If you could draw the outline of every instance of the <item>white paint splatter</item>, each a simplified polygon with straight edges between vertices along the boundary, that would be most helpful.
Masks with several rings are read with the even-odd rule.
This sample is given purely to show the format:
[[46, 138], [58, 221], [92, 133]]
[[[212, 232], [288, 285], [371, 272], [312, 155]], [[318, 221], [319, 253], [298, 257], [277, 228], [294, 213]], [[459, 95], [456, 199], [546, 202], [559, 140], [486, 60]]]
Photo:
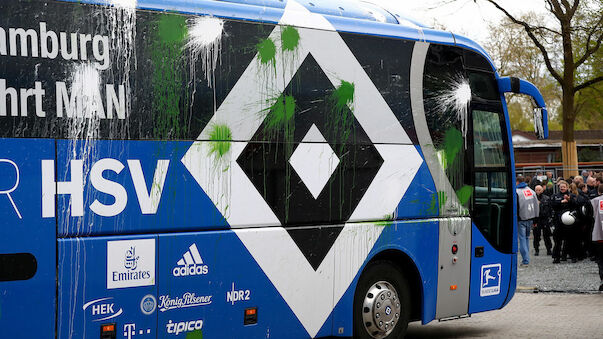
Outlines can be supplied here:
[[123, 8], [133, 9], [136, 8], [137, 4], [137, 0], [109, 0], [110, 4], [116, 7]]
[[[221, 53], [221, 44], [224, 31], [224, 20], [212, 17], [199, 17], [192, 20], [188, 30], [189, 33], [188, 42], [185, 47], [190, 51], [192, 57], [191, 64], [192, 68], [200, 57], [207, 82], [210, 87], [213, 87], [215, 70]], [[190, 71], [194, 71], [193, 67]]]
[[464, 76], [460, 74], [448, 80], [448, 89], [440, 91], [435, 98], [437, 102], [437, 109], [441, 111], [453, 110], [456, 114], [456, 118], [460, 122], [462, 135], [466, 139], [468, 120], [468, 112], [469, 104], [472, 98], [471, 88], [468, 80]]
[[[135, 48], [136, 32], [136, 12], [137, 0], [109, 0], [114, 7], [103, 9], [102, 12], [106, 17], [106, 26], [111, 42], [110, 44], [111, 58], [113, 65], [110, 72], [114, 72], [115, 82], [125, 86], [126, 97], [131, 98], [131, 92], [130, 75], [133, 67], [136, 67], [136, 52]], [[129, 116], [131, 108], [131, 103], [129, 99], [126, 105], [126, 116]], [[123, 135], [127, 131], [118, 131]]]

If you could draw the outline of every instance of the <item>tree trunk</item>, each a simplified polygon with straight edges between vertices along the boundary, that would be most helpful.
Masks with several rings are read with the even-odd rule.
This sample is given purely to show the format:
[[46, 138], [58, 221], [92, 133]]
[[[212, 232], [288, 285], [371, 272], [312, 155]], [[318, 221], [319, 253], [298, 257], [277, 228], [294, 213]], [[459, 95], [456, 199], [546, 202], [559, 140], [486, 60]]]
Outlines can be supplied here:
[[563, 129], [562, 148], [563, 170], [563, 176], [566, 180], [571, 176], [577, 176], [579, 171], [578, 167], [577, 146], [575, 141], [574, 132], [575, 115], [574, 112], [574, 95], [573, 90], [564, 90], [563, 97], [563, 105], [562, 109], [563, 113]]
[[574, 128], [576, 115], [575, 112], [575, 67], [571, 33], [572, 29], [571, 22], [571, 16], [566, 16], [561, 19], [561, 28], [563, 44], [563, 59], [564, 69], [563, 80], [561, 84], [563, 93], [562, 111], [563, 117], [562, 157], [563, 161], [563, 173], [565, 179], [577, 175], [578, 169], [577, 148], [574, 136]]

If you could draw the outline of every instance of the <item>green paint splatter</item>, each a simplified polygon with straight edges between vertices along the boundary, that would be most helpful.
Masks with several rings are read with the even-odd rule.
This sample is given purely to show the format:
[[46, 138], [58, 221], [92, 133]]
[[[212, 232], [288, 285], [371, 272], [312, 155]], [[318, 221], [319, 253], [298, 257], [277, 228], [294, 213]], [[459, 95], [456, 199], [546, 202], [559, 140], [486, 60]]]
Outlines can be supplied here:
[[329, 110], [326, 119], [326, 131], [331, 135], [330, 140], [336, 140], [341, 148], [339, 153], [343, 153], [347, 143], [352, 142], [350, 139], [354, 130], [354, 119], [353, 109], [355, 88], [355, 84], [345, 81], [341, 81], [341, 83], [330, 95], [327, 99]]
[[395, 218], [396, 218], [394, 214], [390, 214], [383, 216], [383, 221], [376, 222], [375, 224], [376, 226], [387, 227], [392, 226], [394, 223]]
[[265, 121], [267, 131], [279, 132], [282, 130], [286, 132], [294, 132], [289, 130], [288, 131], [288, 127], [293, 127], [289, 125], [293, 120], [295, 114], [296, 104], [295, 98], [292, 96], [282, 96], [269, 108], [269, 113]]
[[202, 330], [196, 330], [191, 332], [190, 332], [187, 334], [185, 339], [203, 339], [203, 335]]
[[461, 204], [462, 205], [466, 205], [469, 201], [473, 193], [473, 187], [468, 185], [466, 185], [456, 192], [456, 194], [458, 197]]
[[438, 195], [437, 193], [433, 193], [432, 195], [431, 193], [431, 199], [429, 204], [429, 208], [427, 210], [428, 213], [432, 215], [434, 215], [438, 214], [438, 205], [437, 203], [438, 199]]
[[450, 168], [454, 163], [459, 153], [463, 146], [463, 137], [461, 133], [458, 129], [454, 128], [450, 128], [445, 132], [444, 141], [445, 163], [445, 168]]
[[151, 23], [150, 30], [156, 34], [150, 47], [153, 77], [152, 84], [153, 91], [152, 96], [152, 107], [154, 119], [154, 133], [158, 139], [171, 139], [181, 137], [185, 130], [180, 112], [188, 106], [191, 97], [186, 89], [188, 81], [186, 74], [182, 51], [188, 35], [188, 30], [186, 22], [186, 17], [174, 14], [162, 14], [159, 20]]
[[269, 38], [268, 38], [257, 44], [258, 56], [260, 63], [266, 65], [271, 63], [275, 66], [276, 60], [276, 46], [274, 42]]
[[447, 193], [443, 191], [439, 191], [441, 192], [438, 192], [438, 196], [439, 206], [440, 211], [442, 210], [445, 205], [447, 201]]
[[178, 43], [182, 41], [187, 37], [188, 33], [186, 22], [186, 18], [183, 16], [172, 14], [163, 14], [159, 20], [158, 27], [159, 39], [165, 43]]
[[298, 31], [295, 27], [287, 26], [282, 30], [281, 35], [282, 51], [294, 51], [299, 46], [300, 36]]
[[209, 136], [210, 144], [210, 154], [215, 156], [217, 158], [221, 158], [227, 153], [228, 153], [231, 147], [232, 138], [232, 134], [230, 128], [226, 125], [215, 125], [212, 129]]
[[334, 91], [333, 96], [336, 102], [336, 108], [341, 109], [348, 108], [352, 105], [354, 101], [355, 85], [352, 83], [346, 81], [342, 81], [339, 87]]

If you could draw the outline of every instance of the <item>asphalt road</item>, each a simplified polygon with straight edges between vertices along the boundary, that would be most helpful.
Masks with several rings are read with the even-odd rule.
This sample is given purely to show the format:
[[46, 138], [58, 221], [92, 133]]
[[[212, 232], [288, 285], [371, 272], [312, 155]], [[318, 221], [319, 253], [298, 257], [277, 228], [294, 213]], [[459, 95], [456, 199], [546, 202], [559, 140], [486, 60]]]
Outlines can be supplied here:
[[407, 338], [586, 338], [590, 339], [603, 338], [603, 293], [586, 294], [544, 293], [517, 293], [509, 304], [502, 310], [476, 314], [469, 318], [444, 322], [433, 322], [425, 326], [415, 323], [409, 325]]

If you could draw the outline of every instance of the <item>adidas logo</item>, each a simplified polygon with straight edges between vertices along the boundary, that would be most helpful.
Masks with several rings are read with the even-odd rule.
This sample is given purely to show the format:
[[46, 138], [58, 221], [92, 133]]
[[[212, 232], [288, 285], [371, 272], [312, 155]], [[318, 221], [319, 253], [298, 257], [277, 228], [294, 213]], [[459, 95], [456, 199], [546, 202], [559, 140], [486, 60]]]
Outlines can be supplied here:
[[204, 264], [202, 259], [197, 248], [196, 244], [192, 244], [189, 249], [177, 263], [177, 265], [173, 270], [173, 276], [177, 277], [199, 275], [204, 275], [208, 273], [208, 266]]

